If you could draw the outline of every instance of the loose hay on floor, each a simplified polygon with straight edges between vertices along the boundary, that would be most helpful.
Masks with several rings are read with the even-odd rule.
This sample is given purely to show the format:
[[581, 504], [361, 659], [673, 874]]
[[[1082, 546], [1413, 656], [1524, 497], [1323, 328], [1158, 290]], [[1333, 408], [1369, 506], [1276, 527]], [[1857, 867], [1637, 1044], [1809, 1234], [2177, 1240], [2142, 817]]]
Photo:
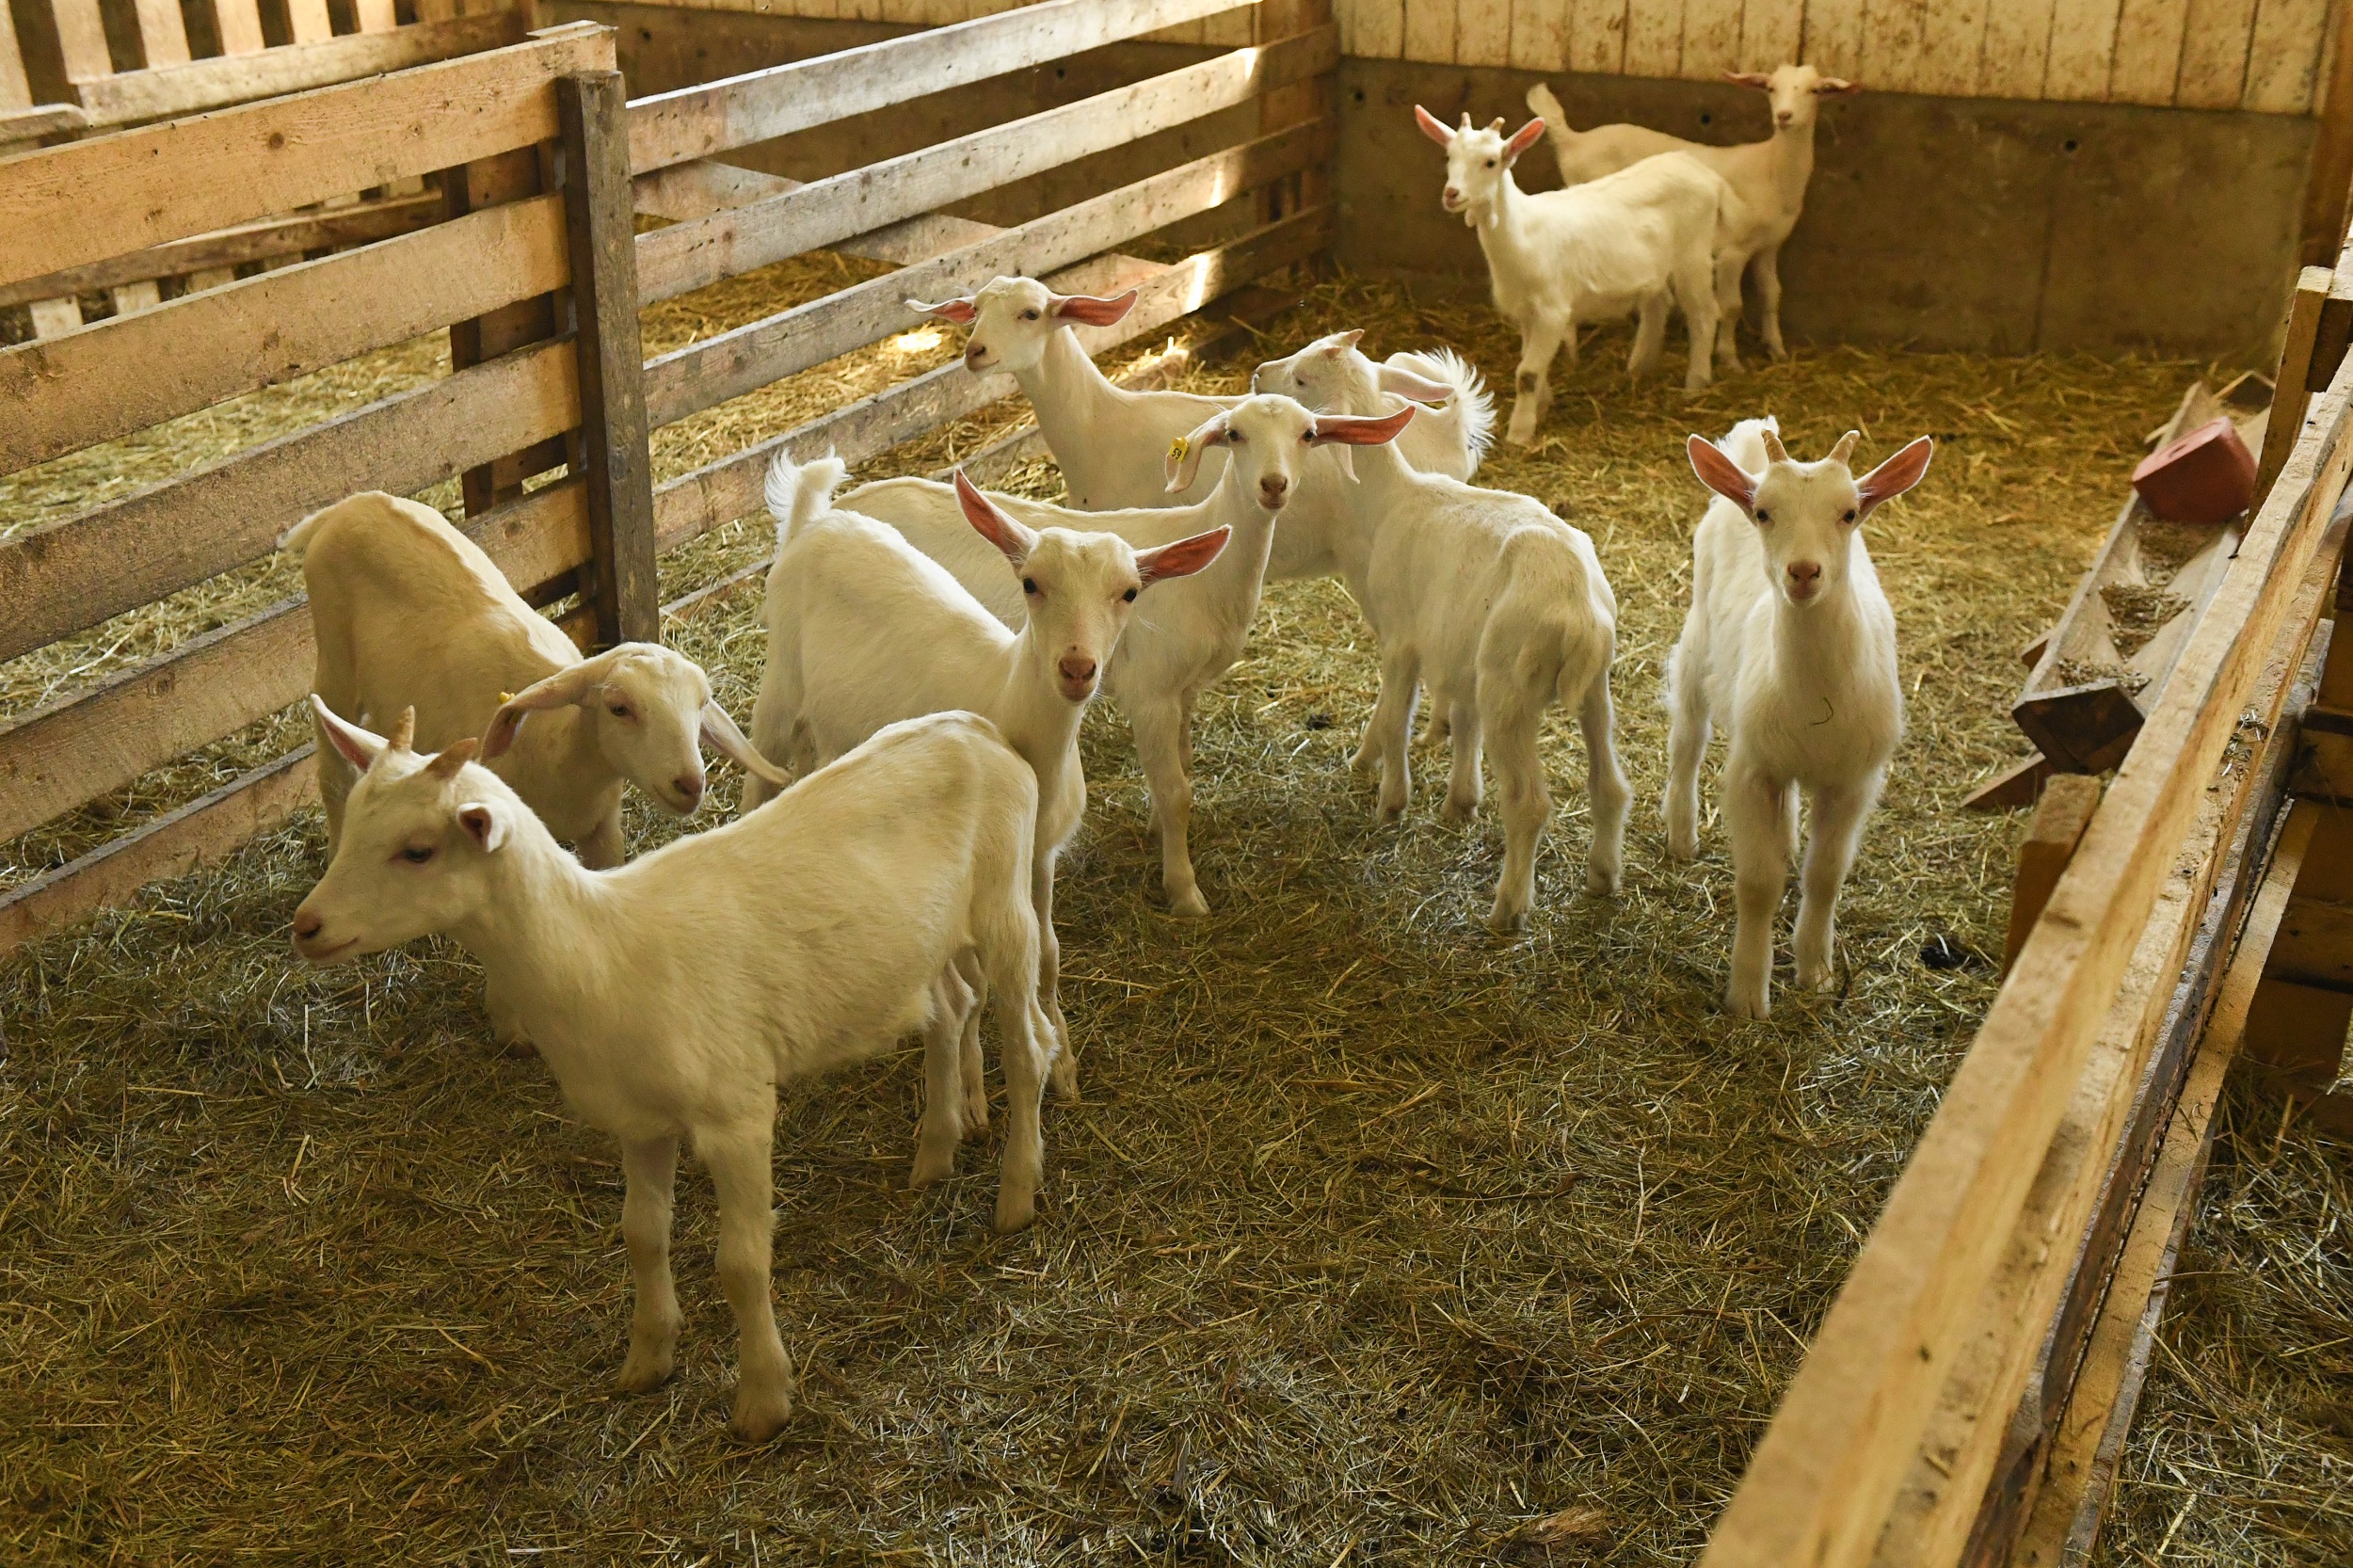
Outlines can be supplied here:
[[[956, 1181], [914, 1198], [902, 1192], [919, 1089], [912, 1052], [789, 1093], [778, 1125], [777, 1310], [802, 1381], [800, 1413], [776, 1444], [747, 1451], [723, 1432], [734, 1336], [711, 1272], [712, 1206], [699, 1177], [682, 1184], [677, 1264], [686, 1319], [679, 1380], [654, 1397], [612, 1398], [629, 1310], [615, 1150], [568, 1120], [542, 1067], [488, 1048], [472, 962], [441, 942], [315, 975], [287, 962], [283, 925], [322, 863], [315, 819], [0, 968], [0, 1016], [12, 1050], [0, 1081], [0, 1557], [172, 1563], [249, 1553], [348, 1560], [898, 1561], [1474, 1562], [1550, 1549], [1553, 1561], [1682, 1562], [1696, 1550], [1993, 991], [1991, 967], [1924, 968], [1925, 942], [1997, 952], [2016, 824], [1954, 809], [1974, 779], [2019, 747], [2002, 713], [2022, 674], [2014, 650], [2050, 618], [2100, 537], [2122, 473], [2193, 368], [2171, 363], [1810, 351], [1691, 400], [1624, 378], [1622, 332], [1589, 344], [1535, 452], [1499, 455], [1486, 478], [1537, 495], [1593, 534], [1622, 600], [1621, 741], [1641, 798], [1619, 902], [1577, 893], [1586, 824], [1572, 727], [1546, 728], [1558, 807], [1529, 940], [1497, 945], [1478, 928], [1500, 855], [1491, 811], [1466, 830], [1439, 824], [1426, 782], [1402, 827], [1380, 829], [1344, 763], [1373, 695], [1372, 642], [1335, 584], [1273, 587], [1245, 659], [1201, 706], [1193, 847], [1213, 917], [1178, 924], [1160, 912], [1141, 784], [1116, 712], [1088, 725], [1092, 808], [1058, 900], [1085, 1098], [1048, 1112], [1049, 1181], [1033, 1231], [988, 1237], [996, 1144], [967, 1149]], [[1945, 442], [1927, 486], [1874, 520], [1873, 545], [1900, 619], [1913, 727], [1843, 910], [1843, 990], [1741, 1026], [1720, 1014], [1731, 885], [1720, 831], [1696, 867], [1667, 861], [1654, 808], [1664, 768], [1657, 670], [1680, 619], [1698, 492], [1678, 441], [1769, 408], [1803, 456], [1857, 424], [1873, 456], [1927, 429]], [[1515, 346], [1482, 306], [1333, 284], [1273, 330], [1282, 348], [1337, 326], [1369, 325], [1376, 352], [1452, 341], [1507, 386]], [[762, 656], [754, 605], [744, 600], [673, 629], [741, 712]], [[754, 521], [664, 562], [666, 592], [682, 592], [764, 547]], [[873, 467], [919, 471], [982, 439], [971, 426]], [[782, 406], [744, 416], [726, 449], [807, 417]], [[640, 848], [674, 829], [632, 808]], [[717, 454], [665, 446], [664, 472]], [[952, 337], [874, 375], [920, 370]]]

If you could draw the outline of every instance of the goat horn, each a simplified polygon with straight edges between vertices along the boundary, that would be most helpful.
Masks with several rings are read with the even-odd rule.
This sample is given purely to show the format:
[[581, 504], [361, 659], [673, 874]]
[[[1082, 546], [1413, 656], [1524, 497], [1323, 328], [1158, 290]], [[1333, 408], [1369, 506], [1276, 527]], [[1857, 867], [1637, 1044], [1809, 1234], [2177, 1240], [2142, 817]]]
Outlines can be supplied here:
[[1488, 129], [1492, 132], [1499, 134], [1506, 128], [1506, 120], [1501, 117], [1497, 117], [1491, 123]]
[[1762, 432], [1762, 439], [1769, 462], [1785, 463], [1792, 461], [1776, 432], [1769, 429]]
[[438, 779], [447, 780], [455, 777], [468, 762], [473, 760], [479, 749], [479, 738], [468, 737], [454, 743], [427, 763], [425, 771]]
[[1860, 439], [1860, 431], [1850, 430], [1843, 435], [1831, 453], [1832, 459], [1843, 464], [1849, 463]]
[[415, 729], [415, 711], [412, 705], [404, 709], [393, 726], [388, 740], [389, 749], [400, 751], [411, 750]]
[[1473, 129], [1471, 118], [1466, 110], [1462, 113], [1461, 128], [1465, 131]]

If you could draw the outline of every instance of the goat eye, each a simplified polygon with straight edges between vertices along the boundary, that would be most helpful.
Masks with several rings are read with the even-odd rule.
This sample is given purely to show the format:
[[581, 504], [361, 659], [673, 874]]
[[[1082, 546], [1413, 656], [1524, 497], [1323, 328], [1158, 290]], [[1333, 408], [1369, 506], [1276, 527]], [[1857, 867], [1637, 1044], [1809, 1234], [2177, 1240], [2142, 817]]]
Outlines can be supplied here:
[[1040, 319], [1040, 312], [1034, 309], [1023, 311], [1019, 319], [1026, 321], [1034, 321]]
[[403, 849], [400, 853], [400, 858], [409, 864], [420, 865], [429, 862], [434, 856], [436, 852], [434, 848], [429, 846], [411, 846]]
[[1487, 158], [1484, 167], [1491, 168], [1497, 167], [1497, 160], [1493, 158]]
[[1769, 523], [1770, 518], [1769, 512], [1761, 508], [1754, 511], [1755, 520], [1760, 523]]
[[625, 718], [630, 716], [631, 711], [626, 704], [614, 704], [609, 706], [609, 711], [614, 716]]
[[1122, 595], [1124, 601], [1132, 602], [1137, 599], [1139, 590], [1137, 587], [1130, 587]]
[[1858, 514], [1857, 510], [1849, 508], [1844, 515], [1844, 521], [1850, 524], [1857, 520]]
[[1033, 578], [1026, 576], [1022, 581], [1022, 586], [1026, 595], [1036, 596], [1040, 591]]

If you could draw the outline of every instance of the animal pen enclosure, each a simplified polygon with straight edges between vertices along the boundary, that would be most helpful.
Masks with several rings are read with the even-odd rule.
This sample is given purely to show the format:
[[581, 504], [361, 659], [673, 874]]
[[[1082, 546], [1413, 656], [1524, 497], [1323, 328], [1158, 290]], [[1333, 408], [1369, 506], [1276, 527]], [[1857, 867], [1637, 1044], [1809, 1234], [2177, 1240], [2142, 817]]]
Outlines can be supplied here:
[[[398, 227], [299, 230], [303, 250], [352, 249], [175, 294], [0, 354], [0, 471], [63, 474], [37, 524], [0, 539], [0, 654], [59, 693], [0, 720], [0, 841], [51, 838], [43, 863], [0, 894], [0, 941], [33, 955], [11, 993], [11, 1070], [70, 1040], [94, 1054], [108, 1017], [194, 1014], [194, 1055], [150, 1032], [103, 1090], [60, 1092], [42, 1124], [62, 1146], [98, 1136], [119, 1099], [126, 1142], [163, 1112], [220, 1119], [293, 1168], [281, 1187], [210, 1167], [157, 1123], [178, 1174], [209, 1169], [284, 1211], [190, 1209], [215, 1248], [232, 1222], [281, 1272], [210, 1292], [184, 1328], [154, 1299], [89, 1305], [91, 1349], [162, 1358], [146, 1388], [177, 1413], [229, 1387], [236, 1325], [284, 1312], [326, 1344], [403, 1345], [424, 1332], [447, 1367], [277, 1345], [226, 1404], [309, 1402], [344, 1381], [416, 1424], [337, 1437], [329, 1462], [287, 1457], [244, 1491], [326, 1486], [327, 1466], [366, 1471], [368, 1534], [408, 1530], [455, 1553], [488, 1543], [450, 1535], [533, 1486], [537, 1464], [611, 1494], [568, 1515], [584, 1540], [600, 1508], [619, 1511], [638, 1551], [686, 1539], [751, 1561], [724, 1505], [685, 1531], [648, 1497], [666, 1486], [754, 1484], [761, 1460], [672, 1445], [669, 1410], [570, 1402], [607, 1350], [554, 1320], [617, 1310], [578, 1277], [604, 1266], [605, 1154], [562, 1145], [522, 1179], [567, 1194], [510, 1257], [487, 1182], [456, 1185], [375, 1142], [445, 1119], [475, 1141], [445, 1150], [504, 1173], [509, 1148], [472, 1103], [516, 1096], [531, 1069], [483, 1062], [450, 957], [403, 960], [357, 999], [323, 986], [287, 1022], [275, 987], [190, 955], [174, 960], [173, 923], [216, 939], [283, 921], [277, 885], [196, 881], [175, 921], [140, 923], [141, 890], [261, 837], [297, 868], [307, 746], [157, 793], [142, 778], [242, 734], [282, 746], [310, 658], [298, 597], [254, 604], [276, 536], [305, 512], [363, 487], [440, 497], [525, 594], [585, 645], [663, 633], [719, 668], [761, 548], [732, 526], [757, 507], [768, 458], [834, 447], [852, 461], [962, 458], [1035, 486], [1033, 431], [989, 411], [1012, 379], [951, 360], [903, 375], [936, 344], [900, 301], [963, 292], [1000, 271], [1073, 292], [1141, 291], [1126, 320], [1083, 335], [1090, 351], [1193, 340], [1129, 361], [1134, 382], [1230, 388], [1185, 318], [1223, 299], [1282, 349], [1353, 312], [1467, 342], [1488, 329], [1449, 305], [1293, 282], [1237, 292], [1330, 250], [1338, 33], [1314, 1], [1054, 0], [625, 101], [615, 71], [634, 45], [595, 24], [480, 23], [451, 56], [0, 160], [0, 287], [12, 304], [230, 264], [216, 236], [403, 204]], [[1805, 1021], [1769, 1036], [1774, 1094], [1674, 1099], [1738, 1035], [1592, 976], [1705, 927], [1563, 921], [1539, 950], [1602, 1003], [1565, 1011], [1551, 979], [1523, 960], [1432, 956], [1464, 939], [1386, 877], [1303, 875], [1245, 962], [1130, 913], [1128, 846], [1092, 852], [1073, 910], [1103, 922], [1091, 1027], [1128, 1034], [1108, 1097], [1062, 1114], [1051, 1159], [1076, 1172], [1035, 1246], [958, 1237], [954, 1205], [908, 1219], [860, 1168], [868, 1156], [804, 1158], [793, 1169], [850, 1214], [840, 1239], [811, 1244], [787, 1300], [836, 1336], [816, 1355], [799, 1535], [770, 1531], [767, 1561], [903, 1551], [1422, 1561], [1437, 1552], [1608, 1556], [1600, 1536], [1637, 1518], [1644, 1553], [1730, 1564], [2084, 1561], [2144, 1360], [2147, 1312], [2293, 892], [2333, 832], [2338, 520], [2352, 449], [2338, 273], [2307, 274], [2268, 492], [2003, 985], [1963, 977], [1940, 1004], [1875, 961], [1853, 993], [1909, 1042], [1923, 1007], [1966, 1016], [1948, 1055], [1843, 1064], [1930, 1084], [1853, 1183], [1820, 1147], [1857, 1135], [1847, 1122], [1780, 1125], [1818, 1066]], [[1204, 749], [1257, 786], [1237, 861], [1361, 854], [1325, 801], [1266, 766], [1327, 742], [1352, 721], [1346, 607], [1334, 590], [1273, 597], [1263, 661]], [[450, 368], [90, 506], [75, 452], [445, 332]], [[805, 182], [729, 160], [758, 146], [1160, 33], [1136, 78]], [[1705, 1117], [1706, 1139], [1844, 1196], [1860, 1246], [1766, 1240], [1815, 1230], [1816, 1212], [1753, 1219], [1708, 1182], [1712, 1160], [1620, 1168], [1577, 1102], [1605, 1117]], [[1608, 456], [1595, 474], [1569, 446], [1503, 461], [1509, 482], [1565, 497], [1598, 539], [1672, 552], [1695, 509], [1612, 444], [1596, 372], [1583, 440]], [[138, 1535], [143, 1474], [94, 1451], [16, 1495], [31, 1538], [63, 1555]], [[1767, 1286], [1753, 1262], [1689, 1270], [1705, 1288], [1651, 1299], [1574, 1234], [1640, 1254], [1675, 1205], [1753, 1244], [1814, 1292]], [[1884, 416], [1960, 421], [1993, 379], [1916, 407], [1898, 395], [1873, 383], [1907, 373], [1900, 357], [1783, 367], [1689, 415], [1705, 429], [1744, 398], [1898, 396]], [[186, 962], [238, 1006], [175, 998], [62, 999], [95, 963], [70, 927], [92, 915], [152, 966]], [[1658, 1357], [1685, 1381], [1645, 1395], [1630, 1436], [1600, 1437], [1553, 1406], [1609, 1404], [1609, 1377], [1589, 1369]], [[774, 384], [859, 360], [859, 393], [764, 424], [716, 416]], [[904, 1519], [837, 1518], [817, 1499], [880, 1456], [881, 1492], [928, 1489], [950, 1501]], [[73, 1163], [0, 1178], [0, 1242], [55, 1188], [54, 1217], [72, 1213]], [[1662, 1336], [1688, 1322], [1762, 1369], [1740, 1398]], [[950, 214], [978, 192], [1039, 181], [1045, 211], [1005, 225]], [[1238, 1215], [1112, 1207], [1112, 1188], [1201, 1186]], [[1668, 1445], [1647, 1478], [1614, 1493], [1567, 1456]], [[789, 1108], [816, 1145], [896, 1135], [811, 1098]], [[814, 251], [841, 259], [787, 302], [729, 296]], [[1515, 1061], [1562, 1051], [1641, 1069], [1485, 1081]], [[18, 1427], [12, 1452], [75, 1443], [103, 1402]], [[140, 629], [220, 581], [242, 583], [216, 625]], [[386, 1087], [390, 1124], [354, 1123], [303, 1093]], [[1337, 1514], [1308, 1482], [1355, 1464], [1378, 1505]], [[1398, 853], [1457, 882], [1480, 853], [1452, 837]], [[2272, 977], [2334, 996], [2324, 937]], [[384, 1246], [464, 1309], [358, 1268]], [[356, 1229], [318, 1231], [297, 1194], [328, 1182]], [[1309, 1094], [1343, 1107], [1345, 1129], [1253, 1102]], [[2270, 1063], [2307, 1099], [2327, 1088], [2319, 1052]], [[1026, 1293], [1005, 1320], [958, 1318], [950, 1296]], [[1628, 403], [1628, 424], [1656, 435], [1687, 418], [1671, 399]], [[1203, 1364], [1152, 1384], [1139, 1368], [1173, 1338]], [[1135, 807], [1123, 759], [1089, 752], [1115, 810]], [[1655, 1525], [1625, 1489], [1681, 1489], [1676, 1523]], [[386, 1292], [391, 1314], [339, 1319], [322, 1297]], [[463, 1274], [529, 1279], [534, 1319]], [[1664, 602], [1673, 568], [1651, 556], [1629, 601]], [[1063, 200], [1046, 176], [1080, 164], [1098, 189]], [[1752, 1317], [1743, 1295], [1772, 1290], [1797, 1320]], [[1401, 1082], [1358, 1032], [1422, 1064]], [[664, 431], [698, 430], [696, 460], [668, 461]], [[378, 1061], [353, 1042], [411, 1013]], [[1918, 929], [1888, 916], [1881, 947], [1903, 955]], [[517, 1547], [562, 1544], [562, 1508]], [[1233, 994], [1263, 1010], [1263, 1031], [1223, 1009]], [[1433, 1292], [1458, 1265], [1484, 1293]], [[1406, 1233], [1401, 1251], [1369, 1249], [1365, 1228]]]

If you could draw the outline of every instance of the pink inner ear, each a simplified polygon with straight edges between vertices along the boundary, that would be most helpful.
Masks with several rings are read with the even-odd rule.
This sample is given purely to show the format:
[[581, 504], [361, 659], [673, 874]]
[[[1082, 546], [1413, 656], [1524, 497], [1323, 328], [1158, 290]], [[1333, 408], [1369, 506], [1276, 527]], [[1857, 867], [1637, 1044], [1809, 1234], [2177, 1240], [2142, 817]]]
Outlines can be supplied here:
[[1705, 438], [1692, 434], [1687, 443], [1690, 462], [1696, 474], [1709, 488], [1746, 508], [1753, 504], [1756, 486], [1753, 477]]
[[1383, 416], [1321, 416], [1318, 420], [1313, 440], [1318, 444], [1337, 442], [1353, 445], [1375, 445], [1392, 440], [1416, 417], [1417, 406], [1410, 403], [1406, 408]]
[[1051, 308], [1051, 313], [1064, 320], [1095, 327], [1109, 327], [1125, 318], [1139, 297], [1138, 290], [1130, 289], [1117, 296], [1106, 297], [1080, 296], [1057, 296]]
[[1231, 528], [1222, 526], [1208, 532], [1139, 552], [1135, 558], [1144, 585], [1197, 572], [1216, 559], [1230, 536]]
[[1508, 155], [1514, 158], [1524, 152], [1543, 136], [1545, 131], [1544, 121], [1540, 119], [1531, 121], [1514, 134], [1507, 145]]
[[1426, 136], [1443, 147], [1450, 147], [1453, 133], [1440, 120], [1417, 104], [1415, 109], [1417, 122]]
[[908, 308], [936, 318], [962, 325], [969, 325], [975, 318], [978, 310], [975, 301], [968, 296], [952, 298], [936, 303], [928, 303], [911, 298], [904, 301]]
[[978, 489], [959, 468], [954, 474], [954, 485], [959, 501], [968, 521], [1017, 567], [1035, 545], [1035, 537], [1016, 520], [1006, 514]]

